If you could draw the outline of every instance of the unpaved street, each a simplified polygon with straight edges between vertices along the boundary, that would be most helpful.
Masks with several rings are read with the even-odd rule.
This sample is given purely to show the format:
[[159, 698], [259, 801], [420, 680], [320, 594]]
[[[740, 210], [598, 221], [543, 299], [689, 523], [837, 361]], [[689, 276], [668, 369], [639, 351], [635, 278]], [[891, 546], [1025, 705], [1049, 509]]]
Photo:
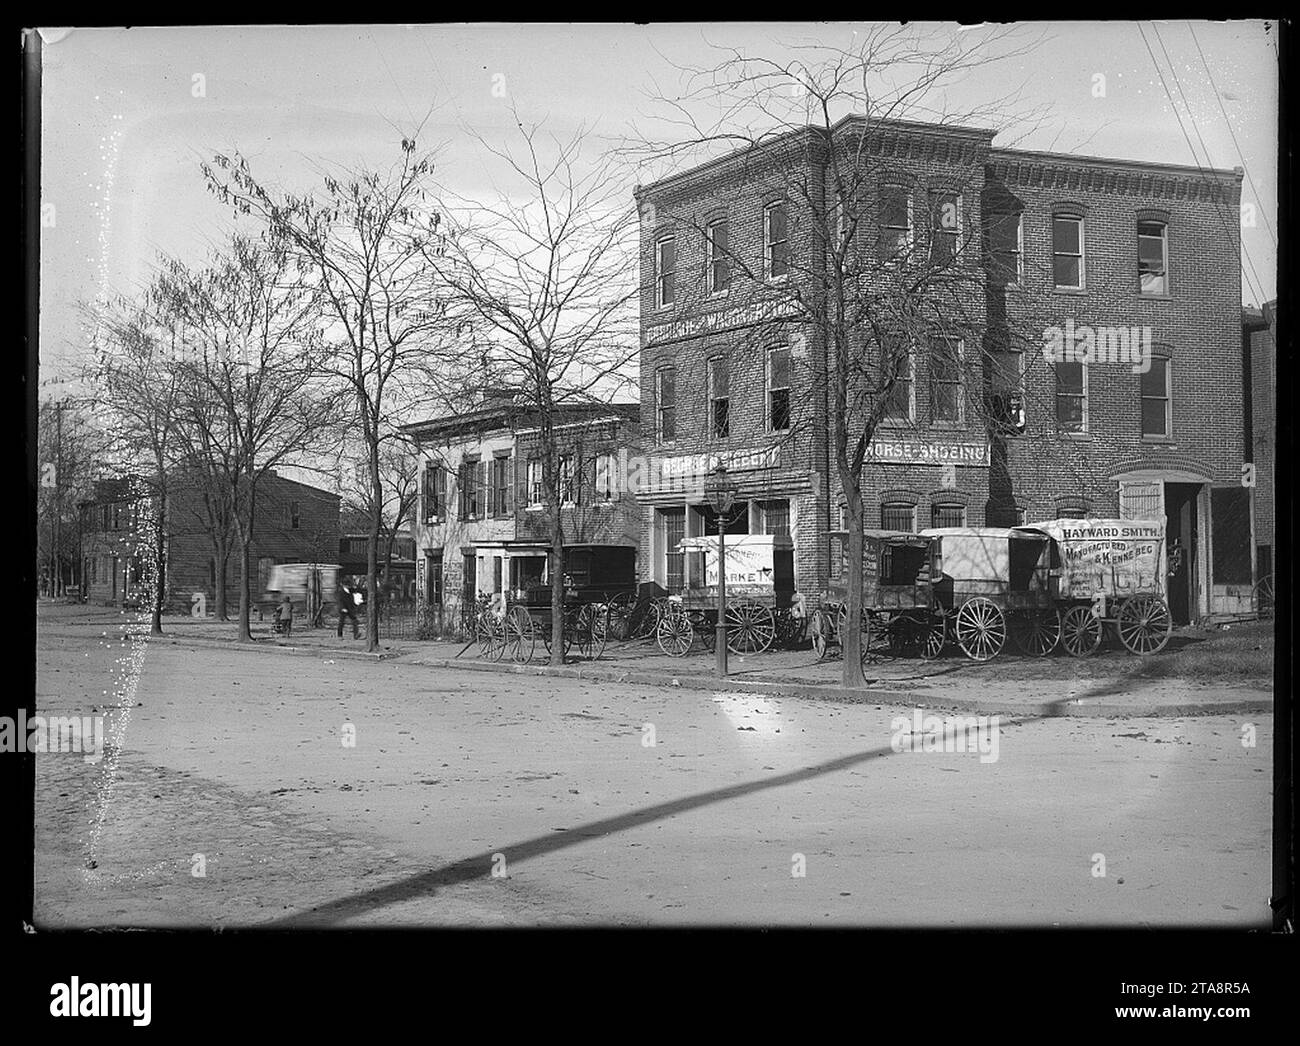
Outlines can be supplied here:
[[[890, 720], [912, 709], [702, 692], [267, 652], [167, 645], [128, 637], [108, 613], [93, 620], [41, 618], [37, 712], [88, 715], [109, 708], [107, 736], [122, 743], [97, 764], [65, 752], [37, 758], [36, 914], [38, 925], [335, 925], [720, 924], [933, 926], [1268, 925], [1272, 723], [1270, 715], [1001, 721], [995, 763], [970, 752], [894, 752]], [[140, 670], [127, 715], [118, 696]], [[1255, 726], [1256, 746], [1241, 743], [1247, 722]]]

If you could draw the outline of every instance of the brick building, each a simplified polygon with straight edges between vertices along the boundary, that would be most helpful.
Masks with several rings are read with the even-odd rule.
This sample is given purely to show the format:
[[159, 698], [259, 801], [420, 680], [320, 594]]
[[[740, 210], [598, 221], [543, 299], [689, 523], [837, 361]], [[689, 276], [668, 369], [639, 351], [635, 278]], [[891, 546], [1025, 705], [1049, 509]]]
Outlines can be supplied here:
[[[541, 582], [550, 543], [549, 519], [542, 503], [541, 466], [536, 417], [506, 394], [489, 394], [476, 410], [403, 427], [421, 449], [421, 496], [415, 529], [418, 588], [422, 604], [440, 609], [449, 622], [482, 596], [503, 600], [506, 594]], [[563, 496], [561, 515], [566, 545], [589, 544], [637, 547], [639, 513], [626, 491], [627, 456], [637, 446], [639, 407], [635, 404], [571, 405], [560, 409], [555, 425]]]
[[[867, 525], [909, 530], [956, 525], [1010, 525], [1065, 516], [1167, 517], [1169, 540], [1184, 550], [1169, 590], [1176, 622], [1248, 610], [1253, 555], [1251, 489], [1243, 484], [1239, 206], [1242, 173], [993, 148], [991, 130], [845, 118], [831, 132], [803, 129], [637, 189], [642, 220], [641, 389], [653, 480], [640, 491], [644, 576], [671, 590], [681, 582], [676, 540], [713, 529], [703, 497], [675, 481], [723, 461], [740, 483], [743, 506], [733, 531], [789, 532], [795, 541], [796, 587], [809, 595], [824, 589], [844, 512], [828, 435], [840, 421], [828, 407], [827, 346], [795, 302], [816, 293], [817, 252], [834, 242], [833, 167], [857, 151], [869, 165], [862, 191], [873, 198], [864, 244], [947, 253], [955, 286], [923, 352], [913, 348], [872, 442], [864, 475]], [[1045, 351], [1064, 336], [1097, 348], [1090, 359]]]
[[[80, 504], [83, 568], [88, 600], [99, 603], [116, 604], [144, 598], [139, 588], [149, 550], [148, 507], [152, 500], [147, 484], [120, 478], [97, 482], [95, 497]], [[257, 569], [254, 599], [264, 590], [271, 565], [294, 562], [333, 563], [338, 552], [339, 495], [279, 476], [273, 470], [259, 480], [251, 558]], [[210, 613], [214, 605], [218, 565], [201, 487], [183, 474], [173, 477], [167, 516], [167, 609], [189, 611], [194, 593], [203, 593]], [[225, 572], [227, 598], [232, 609], [238, 605], [239, 547], [233, 534]]]

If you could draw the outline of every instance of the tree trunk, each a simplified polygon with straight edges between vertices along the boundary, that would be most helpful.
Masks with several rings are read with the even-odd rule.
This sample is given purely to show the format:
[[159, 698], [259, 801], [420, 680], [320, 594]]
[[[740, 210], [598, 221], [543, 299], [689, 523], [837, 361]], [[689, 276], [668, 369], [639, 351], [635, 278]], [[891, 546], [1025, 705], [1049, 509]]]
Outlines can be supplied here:
[[377, 607], [377, 576], [379, 529], [380, 531], [378, 514], [372, 514], [371, 528], [367, 552], [367, 604], [366, 609], [367, 631], [367, 652], [375, 652], [378, 648], [377, 634], [378, 630]]
[[161, 619], [166, 597], [167, 582], [166, 575], [166, 497], [165, 490], [159, 497], [159, 506], [156, 517], [154, 531], [154, 586], [151, 627], [151, 635], [163, 635]]
[[562, 517], [557, 498], [557, 504], [553, 517], [551, 557], [551, 631], [552, 639], [550, 655], [550, 665], [561, 667], [564, 663], [564, 545]]
[[862, 601], [863, 576], [862, 569], [863, 531], [862, 523], [863, 509], [860, 487], [855, 481], [847, 485], [848, 563], [847, 579], [848, 587], [847, 611], [844, 632], [841, 638], [843, 658], [842, 673], [842, 685], [846, 687], [860, 687], [866, 685], [861, 663], [862, 651], [862, 633], [861, 626], [863, 610]]
[[226, 577], [230, 552], [228, 539], [222, 539], [216, 542], [216, 564], [214, 586], [214, 615], [217, 620], [224, 621], [228, 620]]
[[241, 537], [240, 546], [240, 598], [238, 628], [238, 640], [244, 642], [251, 642], [251, 604], [252, 600], [250, 568], [251, 556], [251, 541]]

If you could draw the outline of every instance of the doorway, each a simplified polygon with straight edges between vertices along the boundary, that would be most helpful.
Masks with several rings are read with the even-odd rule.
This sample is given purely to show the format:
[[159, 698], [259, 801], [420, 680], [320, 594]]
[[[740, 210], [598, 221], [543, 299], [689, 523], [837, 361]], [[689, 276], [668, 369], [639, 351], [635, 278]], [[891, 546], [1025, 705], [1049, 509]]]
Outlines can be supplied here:
[[1187, 625], [1197, 617], [1197, 592], [1196, 579], [1198, 575], [1197, 549], [1199, 541], [1197, 503], [1201, 488], [1200, 484], [1166, 483], [1164, 492], [1167, 523], [1167, 578], [1168, 598], [1173, 621], [1176, 626]]

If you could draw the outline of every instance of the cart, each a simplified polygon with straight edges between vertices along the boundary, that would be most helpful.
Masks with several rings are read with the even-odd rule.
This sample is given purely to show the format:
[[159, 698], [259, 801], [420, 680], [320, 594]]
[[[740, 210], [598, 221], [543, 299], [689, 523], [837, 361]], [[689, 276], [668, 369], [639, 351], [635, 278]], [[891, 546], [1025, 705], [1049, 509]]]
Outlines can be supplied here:
[[[803, 632], [802, 604], [794, 592], [793, 543], [789, 535], [729, 535], [725, 542], [727, 648], [738, 655], [767, 651], [775, 642], [791, 642]], [[715, 536], [687, 537], [678, 544], [684, 560], [684, 586], [680, 596], [671, 596], [657, 626], [656, 639], [661, 651], [675, 657], [685, 656], [697, 638], [710, 650], [716, 643], [719, 539]]]
[[1049, 537], [1052, 590], [1061, 623], [1061, 642], [1070, 655], [1088, 657], [1100, 648], [1104, 625], [1109, 625], [1127, 650], [1141, 656], [1157, 653], [1165, 646], [1172, 632], [1172, 618], [1166, 598], [1165, 528], [1162, 521], [1094, 518], [1066, 518], [1025, 525], [1021, 530]]
[[[564, 657], [575, 644], [580, 656], [592, 660], [598, 659], [604, 651], [609, 632], [610, 606], [613, 601], [636, 596], [636, 548], [627, 546], [589, 544], [566, 546], [564, 557], [565, 572], [562, 640]], [[503, 624], [505, 652], [516, 662], [525, 663], [533, 658], [539, 638], [548, 654], [552, 646], [551, 584], [544, 571], [542, 583], [519, 590], [508, 598]]]
[[[861, 657], [863, 664], [878, 662], [887, 654], [919, 656], [928, 659], [938, 656], [944, 646], [945, 624], [934, 597], [932, 580], [938, 573], [933, 539], [918, 534], [886, 530], [863, 530]], [[810, 617], [808, 629], [817, 658], [824, 659], [835, 645], [842, 647], [847, 618], [848, 580], [846, 556], [833, 557], [829, 587]], [[831, 532], [832, 545], [838, 537], [840, 549], [847, 553], [848, 531]]]
[[1009, 635], [1021, 653], [1041, 657], [1052, 652], [1060, 638], [1061, 624], [1051, 584], [1051, 541], [1047, 534], [1026, 528], [963, 527], [926, 529], [921, 536], [933, 538], [935, 551], [933, 592], [938, 613], [945, 619], [945, 636], [953, 638], [968, 660], [988, 662], [1003, 652]]

